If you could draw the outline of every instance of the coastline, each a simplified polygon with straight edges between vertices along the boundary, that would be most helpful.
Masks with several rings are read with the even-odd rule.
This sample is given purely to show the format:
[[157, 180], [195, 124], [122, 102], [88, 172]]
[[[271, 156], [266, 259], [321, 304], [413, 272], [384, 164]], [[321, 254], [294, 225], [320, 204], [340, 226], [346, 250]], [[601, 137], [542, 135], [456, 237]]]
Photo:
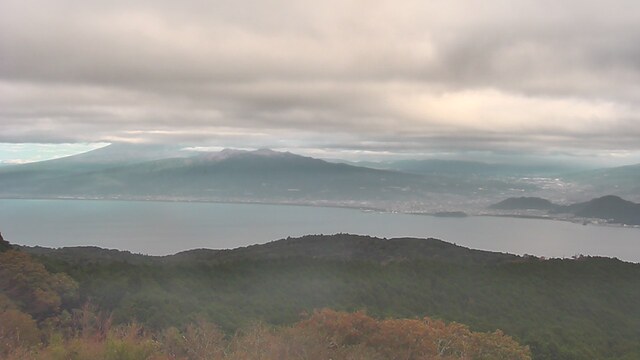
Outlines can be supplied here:
[[619, 223], [611, 223], [601, 219], [593, 218], [582, 218], [556, 217], [543, 215], [525, 214], [504, 214], [488, 213], [480, 211], [472, 211], [468, 212], [464, 211], [448, 211], [443, 213], [464, 213], [466, 216], [443, 216], [441, 211], [403, 211], [383, 207], [367, 205], [333, 203], [333, 202], [316, 203], [310, 202], [253, 200], [235, 200], [213, 199], [191, 198], [164, 198], [160, 197], [152, 198], [100, 197], [30, 197], [7, 196], [0, 197], [0, 201], [5, 200], [39, 200], [62, 201], [111, 201], [136, 202], [192, 203], [226, 204], [237, 205], [257, 205], [314, 207], [357, 210], [367, 212], [428, 216], [436, 217], [462, 219], [469, 217], [499, 217], [556, 221], [567, 222], [584, 225], [627, 228], [634, 229], [640, 229], [640, 225], [634, 225]]

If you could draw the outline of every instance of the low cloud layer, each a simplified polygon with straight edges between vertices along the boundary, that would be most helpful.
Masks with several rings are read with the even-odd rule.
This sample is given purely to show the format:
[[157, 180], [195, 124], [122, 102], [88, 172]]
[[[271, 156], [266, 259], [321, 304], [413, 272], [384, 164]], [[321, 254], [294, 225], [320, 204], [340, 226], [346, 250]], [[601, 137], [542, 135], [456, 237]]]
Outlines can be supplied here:
[[169, 142], [208, 146], [311, 148], [345, 151], [415, 152], [452, 151], [619, 153], [640, 151], [640, 3], [633, 1], [460, 1], [268, 1], [75, 1], [2, 1], [0, 5], [0, 143], [115, 142]]

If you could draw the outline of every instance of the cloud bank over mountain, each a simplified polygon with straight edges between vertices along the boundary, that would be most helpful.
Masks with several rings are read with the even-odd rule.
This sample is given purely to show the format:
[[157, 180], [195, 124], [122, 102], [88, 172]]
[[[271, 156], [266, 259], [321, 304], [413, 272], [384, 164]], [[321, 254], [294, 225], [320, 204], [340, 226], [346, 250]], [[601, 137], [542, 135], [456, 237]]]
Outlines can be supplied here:
[[408, 152], [453, 151], [536, 152], [582, 154], [611, 153], [619, 155], [640, 151], [640, 3], [633, 1], [499, 1], [330, 1], [140, 1], [29, 1], [5, 0], [0, 5], [0, 143], [115, 142], [167, 142], [240, 147], [314, 148], [350, 151]]

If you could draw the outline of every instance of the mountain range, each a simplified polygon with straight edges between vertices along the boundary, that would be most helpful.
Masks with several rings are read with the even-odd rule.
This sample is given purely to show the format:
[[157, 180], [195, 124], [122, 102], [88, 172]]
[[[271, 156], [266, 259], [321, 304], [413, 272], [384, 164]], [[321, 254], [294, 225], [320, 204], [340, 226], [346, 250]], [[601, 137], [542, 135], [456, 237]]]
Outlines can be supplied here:
[[640, 225], [640, 204], [625, 200], [617, 196], [609, 195], [587, 201], [568, 205], [563, 205], [555, 204], [548, 200], [535, 197], [527, 197], [509, 198], [491, 206], [490, 209], [503, 210], [540, 210], [545, 211], [549, 214], [571, 214], [578, 217], [585, 218], [593, 218], [605, 220], [611, 223], [615, 223], [633, 225]]
[[[226, 149], [218, 152], [198, 152], [175, 146], [153, 145], [113, 144], [82, 154], [57, 159], [33, 163], [0, 167], [0, 198], [77, 198], [155, 200], [179, 200], [292, 203], [365, 207], [393, 209], [400, 204], [408, 210], [465, 211], [474, 203], [490, 204], [497, 199], [522, 194], [553, 196], [567, 191], [566, 183], [579, 184], [580, 189], [590, 189], [573, 198], [580, 199], [606, 194], [621, 195], [631, 199], [640, 198], [640, 165], [608, 169], [573, 172], [574, 168], [566, 168], [567, 175], [558, 175], [561, 169], [554, 165], [494, 164], [470, 161], [429, 159], [386, 162], [366, 162], [350, 163], [329, 161], [266, 149], [251, 151]], [[545, 182], [565, 182], [551, 189]]]
[[549, 163], [525, 164], [503, 163], [493, 163], [478, 161], [462, 160], [440, 159], [410, 159], [404, 160], [374, 162], [370, 161], [346, 162], [353, 165], [425, 175], [435, 174], [434, 173], [451, 176], [460, 177], [497, 178], [535, 176], [554, 176], [581, 171], [585, 171], [584, 166], [577, 165]]
[[331, 163], [287, 153], [281, 153], [265, 149], [254, 151], [224, 150], [218, 153], [191, 153], [162, 148], [136, 147], [117, 144], [83, 154], [66, 158], [0, 169], [0, 188], [3, 196], [132, 197], [180, 197], [229, 199], [238, 198], [288, 198], [294, 195], [336, 198], [347, 192], [356, 198], [365, 198], [380, 190], [391, 191], [416, 184], [421, 179], [411, 175]]
[[503, 191], [514, 186], [497, 180], [485, 181], [435, 172], [421, 175], [393, 170], [384, 170], [333, 162], [265, 149], [250, 151], [225, 149], [219, 152], [190, 152], [168, 147], [115, 144], [86, 153], [61, 159], [0, 168], [0, 197], [58, 197], [184, 199], [234, 201], [413, 201], [421, 199], [428, 193], [472, 194], [478, 191]]

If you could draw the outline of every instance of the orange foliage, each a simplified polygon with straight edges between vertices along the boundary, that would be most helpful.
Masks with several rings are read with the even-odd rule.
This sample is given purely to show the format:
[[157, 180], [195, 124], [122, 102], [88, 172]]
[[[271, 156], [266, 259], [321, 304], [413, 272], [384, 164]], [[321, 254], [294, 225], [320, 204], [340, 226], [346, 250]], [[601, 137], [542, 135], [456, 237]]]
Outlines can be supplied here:
[[68, 276], [64, 274], [50, 274], [42, 264], [32, 259], [31, 255], [18, 251], [11, 250], [0, 253], [0, 293], [4, 294], [22, 310], [37, 318], [43, 318], [59, 312], [63, 298], [74, 296], [77, 290], [77, 284]]
[[373, 335], [377, 330], [378, 325], [376, 321], [368, 316], [362, 311], [353, 313], [339, 312], [326, 309], [315, 312], [310, 318], [299, 323], [298, 326], [301, 329], [311, 330], [326, 335], [332, 345], [351, 345], [361, 343]]
[[347, 313], [325, 309], [316, 312], [307, 319], [298, 324], [299, 328], [324, 335], [329, 345], [335, 347], [343, 347], [361, 344], [373, 349], [386, 359], [396, 359], [415, 360], [440, 358], [445, 359], [531, 359], [529, 348], [520, 346], [516, 341], [499, 331], [492, 333], [478, 333], [470, 331], [468, 327], [457, 323], [446, 324], [442, 321], [426, 318], [422, 320], [408, 319], [398, 319], [376, 320], [367, 316], [363, 312]]
[[0, 312], [0, 356], [5, 356], [15, 349], [22, 348], [27, 349], [39, 344], [40, 340], [40, 332], [34, 320], [27, 314], [15, 309], [11, 309]]
[[[34, 350], [28, 346], [12, 346], [14, 351], [5, 358], [14, 359], [51, 360], [56, 359], [97, 360], [101, 359], [200, 360], [286, 360], [300, 359], [316, 360], [366, 360], [491, 359], [519, 360], [530, 359], [530, 351], [499, 331], [492, 333], [474, 333], [464, 325], [428, 319], [395, 319], [377, 320], [368, 316], [364, 312], [348, 313], [324, 309], [315, 312], [306, 319], [293, 326], [273, 328], [263, 324], [253, 325], [228, 338], [213, 324], [200, 320], [181, 331], [173, 327], [158, 334], [149, 333], [139, 324], [109, 328], [110, 322], [100, 322], [100, 317], [87, 314], [78, 317], [79, 321], [76, 325], [84, 327], [72, 337], [53, 339], [46, 345]], [[30, 318], [23, 318], [22, 323], [36, 325]]]

